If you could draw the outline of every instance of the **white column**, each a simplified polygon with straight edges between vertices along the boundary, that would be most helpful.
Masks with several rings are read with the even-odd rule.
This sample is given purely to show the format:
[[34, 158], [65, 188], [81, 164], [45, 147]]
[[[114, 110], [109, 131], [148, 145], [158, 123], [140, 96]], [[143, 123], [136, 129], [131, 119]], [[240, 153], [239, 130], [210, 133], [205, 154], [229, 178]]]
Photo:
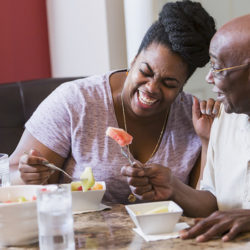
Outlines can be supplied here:
[[[48, 29], [52, 70], [52, 77], [77, 76], [86, 76], [94, 74], [100, 74], [108, 71], [114, 68], [126, 67], [126, 59], [125, 31], [123, 13], [123, 4], [122, 0], [96, 0], [76, 0], [72, 1], [64, 0], [47, 0]], [[113, 42], [116, 37], [116, 43]]]
[[147, 30], [153, 22], [155, 18], [155, 5], [154, 0], [124, 0], [125, 25], [126, 29], [126, 33], [127, 55], [127, 63], [129, 67], [136, 54], [141, 42], [144, 35]]

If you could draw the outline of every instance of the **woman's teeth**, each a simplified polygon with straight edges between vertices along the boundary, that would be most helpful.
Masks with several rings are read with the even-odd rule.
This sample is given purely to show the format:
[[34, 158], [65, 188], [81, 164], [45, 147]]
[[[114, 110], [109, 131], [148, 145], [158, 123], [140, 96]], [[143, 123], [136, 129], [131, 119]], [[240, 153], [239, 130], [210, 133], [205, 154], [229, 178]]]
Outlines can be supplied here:
[[150, 105], [154, 104], [157, 100], [158, 99], [152, 98], [150, 97], [143, 93], [144, 92], [139, 91], [139, 98], [140, 102], [141, 102], [146, 105]]

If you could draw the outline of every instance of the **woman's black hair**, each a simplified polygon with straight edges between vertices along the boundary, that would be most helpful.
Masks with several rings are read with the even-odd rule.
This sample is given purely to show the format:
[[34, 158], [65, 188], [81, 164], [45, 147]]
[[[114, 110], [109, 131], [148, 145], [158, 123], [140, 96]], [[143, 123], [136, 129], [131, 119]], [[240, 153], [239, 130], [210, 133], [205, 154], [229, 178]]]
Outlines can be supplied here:
[[138, 51], [137, 55], [143, 50], [147, 49], [152, 43], [157, 43], [165, 45], [172, 51], [181, 56], [188, 66], [188, 78], [192, 75], [196, 68], [205, 66], [209, 59], [209, 47], [210, 41], [216, 31], [214, 19], [207, 13], [200, 3], [187, 0], [166, 3], [163, 7], [159, 15], [159, 19], [150, 27], [143, 39]]

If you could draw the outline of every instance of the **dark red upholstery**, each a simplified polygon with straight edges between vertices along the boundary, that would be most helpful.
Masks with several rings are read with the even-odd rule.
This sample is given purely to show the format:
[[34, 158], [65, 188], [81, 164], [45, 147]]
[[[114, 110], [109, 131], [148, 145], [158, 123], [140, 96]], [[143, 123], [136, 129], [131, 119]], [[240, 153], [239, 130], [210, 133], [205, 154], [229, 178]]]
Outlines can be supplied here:
[[6, 153], [11, 154], [16, 147], [24, 130], [24, 124], [30, 117], [34, 111], [43, 99], [47, 97], [57, 86], [64, 82], [73, 80], [78, 78], [54, 78], [25, 81], [4, 84], [0, 84], [0, 153]]

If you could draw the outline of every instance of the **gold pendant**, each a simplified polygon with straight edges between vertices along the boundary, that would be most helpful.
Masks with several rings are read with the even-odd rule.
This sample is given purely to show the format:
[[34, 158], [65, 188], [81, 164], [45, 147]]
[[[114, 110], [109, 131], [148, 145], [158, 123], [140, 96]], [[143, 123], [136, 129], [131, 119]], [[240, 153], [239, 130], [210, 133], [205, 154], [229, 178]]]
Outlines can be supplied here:
[[135, 195], [131, 193], [128, 197], [128, 201], [132, 203], [136, 201], [136, 199]]

